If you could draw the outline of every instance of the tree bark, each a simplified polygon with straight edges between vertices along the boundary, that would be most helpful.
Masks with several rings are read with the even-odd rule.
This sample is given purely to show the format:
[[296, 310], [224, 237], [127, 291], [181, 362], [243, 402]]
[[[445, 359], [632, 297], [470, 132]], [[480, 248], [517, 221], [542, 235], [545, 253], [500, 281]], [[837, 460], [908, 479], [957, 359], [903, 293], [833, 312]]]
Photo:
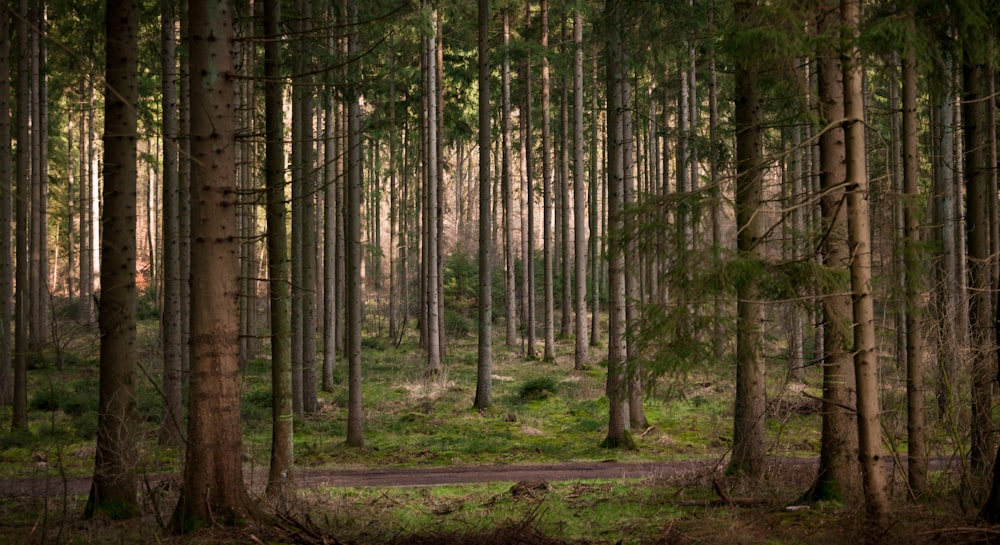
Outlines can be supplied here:
[[[575, 332], [574, 369], [581, 370], [588, 359], [587, 316], [587, 248], [584, 185], [584, 109], [583, 64], [583, 17], [580, 6], [576, 7], [573, 17], [574, 67], [573, 78], [573, 141], [574, 157], [573, 162], [574, 274]], [[597, 158], [592, 156], [592, 162]]]
[[425, 254], [425, 292], [427, 344], [427, 373], [438, 374], [442, 368], [441, 356], [440, 307], [441, 292], [439, 291], [438, 268], [440, 237], [438, 231], [437, 217], [439, 213], [438, 188], [439, 181], [437, 164], [439, 160], [438, 154], [437, 95], [437, 77], [436, 28], [437, 22], [436, 9], [432, 7], [431, 23], [432, 29], [426, 40], [427, 47], [426, 56], [428, 62], [426, 95], [428, 101], [426, 125], [427, 133], [427, 148], [425, 152], [427, 156], [427, 182], [425, 190], [425, 199], [427, 200]]
[[102, 290], [99, 313], [101, 358], [98, 432], [95, 471], [85, 513], [87, 518], [103, 512], [117, 518], [131, 518], [138, 514], [136, 465], [137, 459], [135, 370], [137, 362], [136, 329], [136, 160], [138, 77], [138, 33], [139, 5], [135, 0], [112, 1], [106, 5], [106, 72], [104, 146], [104, 205], [102, 217]]
[[624, 220], [623, 215], [625, 172], [624, 167], [625, 139], [624, 124], [621, 113], [625, 107], [622, 84], [625, 78], [624, 37], [625, 6], [621, 0], [607, 0], [605, 5], [607, 71], [608, 203], [609, 317], [608, 363], [606, 392], [609, 402], [609, 430], [602, 446], [609, 448], [631, 447], [631, 437], [627, 429], [626, 402], [627, 387], [626, 376], [626, 320], [625, 249], [621, 241], [624, 234]]
[[289, 278], [290, 270], [287, 234], [287, 211], [285, 187], [283, 96], [281, 32], [281, 0], [265, 0], [263, 10], [264, 57], [265, 145], [265, 174], [268, 275], [271, 333], [270, 343], [271, 359], [272, 436], [267, 491], [269, 495], [282, 499], [293, 483], [293, 427], [291, 380], [291, 331]]
[[[733, 451], [728, 471], [756, 479], [763, 475], [765, 450], [764, 441], [766, 403], [764, 361], [762, 354], [764, 307], [759, 301], [760, 292], [753, 279], [746, 279], [737, 285], [738, 308], [736, 374], [736, 395], [734, 417]], [[737, 250], [741, 259], [757, 261], [764, 259], [762, 208], [764, 164], [762, 150], [760, 68], [757, 60], [744, 55], [738, 55], [735, 63], [736, 201]], [[737, 2], [734, 6], [734, 14], [743, 29], [753, 28], [758, 23], [759, 7], [754, 0]]]
[[541, 48], [543, 53], [541, 72], [542, 145], [543, 225], [543, 324], [544, 344], [543, 361], [554, 361], [554, 286], [553, 282], [554, 262], [553, 217], [552, 172], [552, 156], [550, 98], [551, 89], [548, 56], [548, 0], [541, 0], [540, 6], [541, 20]]
[[183, 419], [182, 368], [183, 351], [181, 302], [180, 245], [178, 167], [178, 139], [177, 69], [175, 25], [175, 1], [163, 0], [161, 4], [162, 84], [162, 128], [163, 134], [162, 217], [163, 307], [161, 313], [161, 334], [163, 346], [163, 362], [161, 422], [159, 441], [165, 445], [180, 445], [183, 439], [182, 429]]
[[[860, 469], [857, 456], [857, 430], [852, 409], [856, 404], [854, 369], [851, 357], [851, 300], [846, 287], [838, 282], [822, 294], [823, 320], [823, 416], [819, 473], [808, 494], [812, 500], [854, 501], [860, 494]], [[823, 45], [817, 53], [821, 131], [819, 138], [819, 170], [821, 190], [822, 228], [825, 235], [822, 247], [823, 266], [837, 272], [848, 269], [851, 257], [847, 242], [847, 213], [844, 187], [846, 176], [844, 130], [839, 121], [844, 118], [844, 98], [843, 73], [839, 56], [832, 46]], [[838, 7], [835, 1], [828, 0], [819, 6], [816, 27], [821, 44], [832, 43], [840, 24]]]
[[477, 382], [474, 407], [482, 411], [492, 404], [491, 374], [492, 364], [492, 283], [490, 262], [491, 244], [491, 230], [490, 219], [491, 205], [490, 166], [491, 129], [490, 118], [490, 81], [489, 28], [489, 0], [478, 0], [478, 27], [479, 123], [479, 248], [478, 262], [479, 282], [478, 288], [479, 312]]
[[360, 77], [360, 66], [357, 21], [357, 3], [353, 0], [346, 0], [346, 12], [349, 31], [347, 38], [347, 84], [345, 88], [345, 96], [347, 112], [347, 175], [345, 187], [345, 220], [346, 280], [345, 304], [347, 311], [345, 326], [345, 346], [348, 368], [348, 415], [347, 444], [356, 447], [364, 446], [364, 428], [362, 386], [362, 293], [361, 274], [362, 254], [361, 237], [362, 145], [359, 81]]
[[191, 173], [192, 205], [191, 228], [191, 363], [188, 432], [183, 485], [170, 525], [176, 532], [184, 532], [211, 524], [236, 524], [250, 514], [251, 508], [243, 480], [238, 347], [239, 325], [238, 321], [239, 253], [235, 151], [234, 71], [232, 66], [233, 30], [228, 0], [189, 0], [190, 34]]
[[511, 170], [513, 158], [512, 139], [511, 105], [510, 34], [510, 7], [504, 7], [502, 15], [503, 56], [501, 77], [502, 91], [502, 122], [501, 129], [502, 147], [501, 168], [503, 211], [503, 228], [505, 320], [505, 336], [506, 346], [512, 349], [517, 346], [517, 328], [518, 324], [516, 298], [516, 251], [514, 237], [514, 219], [515, 215], [512, 174]]
[[986, 121], [986, 91], [984, 62], [967, 48], [964, 54], [962, 70], [963, 93], [962, 110], [962, 130], [964, 141], [964, 172], [966, 191], [966, 229], [967, 259], [969, 274], [969, 307], [971, 370], [971, 419], [970, 464], [975, 471], [986, 472], [993, 452], [992, 395], [992, 383], [995, 379], [996, 356], [994, 333], [990, 256], [990, 221], [988, 209], [988, 192], [997, 190], [988, 186], [986, 147], [988, 143]]
[[[12, 361], [13, 349], [12, 325], [10, 319], [13, 314], [12, 304], [14, 293], [13, 277], [14, 273], [12, 226], [14, 222], [13, 196], [15, 188], [14, 182], [11, 113], [11, 78], [0, 78], [0, 405], [6, 406], [12, 404], [14, 397], [14, 382]], [[0, 74], [10, 74], [11, 36], [11, 14], [5, 9], [0, 15]]]
[[16, 114], [17, 144], [15, 155], [16, 183], [14, 200], [16, 209], [15, 252], [14, 348], [12, 430], [27, 430], [27, 377], [28, 325], [27, 317], [28, 267], [28, 203], [30, 192], [30, 152], [29, 115], [30, 111], [29, 48], [28, 0], [19, 0], [17, 21], [18, 51]]
[[877, 359], [874, 319], [874, 305], [871, 289], [871, 242], [868, 177], [866, 161], [865, 121], [860, 50], [856, 42], [858, 33], [860, 0], [841, 0], [841, 28], [849, 47], [843, 61], [844, 85], [846, 169], [846, 191], [848, 211], [848, 241], [852, 258], [850, 268], [853, 304], [855, 381], [857, 390], [858, 456], [862, 472], [862, 488], [865, 496], [867, 512], [871, 520], [881, 524], [889, 512], [884, 461], [882, 457], [882, 429], [880, 420]]
[[[907, 409], [908, 479], [910, 489], [920, 497], [928, 492], [927, 476], [928, 464], [925, 442], [923, 341], [924, 335], [921, 324], [925, 312], [922, 301], [924, 256], [921, 250], [920, 229], [921, 208], [919, 186], [917, 83], [916, 53], [913, 44], [908, 44], [904, 52], [902, 68], [902, 80], [903, 194], [905, 238], [904, 254], [906, 322]], [[909, 33], [915, 36], [915, 15], [911, 12], [908, 17]]]

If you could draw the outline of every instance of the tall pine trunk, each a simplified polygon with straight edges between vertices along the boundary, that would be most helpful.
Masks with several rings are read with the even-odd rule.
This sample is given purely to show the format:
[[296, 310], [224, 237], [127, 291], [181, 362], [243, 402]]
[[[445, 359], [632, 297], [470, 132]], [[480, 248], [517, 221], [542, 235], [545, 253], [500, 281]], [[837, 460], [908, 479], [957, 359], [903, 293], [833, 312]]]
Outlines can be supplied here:
[[[853, 501], [860, 495], [860, 471], [857, 455], [857, 430], [852, 409], [855, 405], [855, 383], [851, 352], [851, 299], [846, 286], [837, 283], [822, 294], [823, 328], [823, 414], [819, 471], [808, 495], [815, 500]], [[844, 117], [843, 74], [839, 54], [831, 47], [823, 46], [817, 53], [821, 131], [819, 138], [819, 170], [821, 190], [822, 228], [826, 235], [821, 249], [824, 267], [840, 272], [847, 269], [851, 256], [847, 243], [847, 222], [844, 185], [846, 175], [844, 130], [840, 122]], [[819, 6], [816, 28], [820, 36], [818, 43], [832, 43], [840, 24], [837, 2], [828, 0]]]
[[[573, 86], [573, 182], [574, 226], [573, 230], [574, 250], [574, 273], [575, 333], [574, 369], [581, 370], [588, 359], [587, 316], [587, 250], [585, 201], [584, 192], [584, 114], [583, 59], [583, 18], [580, 5], [574, 10], [573, 27], [574, 59]], [[596, 160], [592, 155], [591, 160]]]
[[858, 456], [862, 472], [862, 485], [869, 517], [876, 522], [883, 522], [889, 511], [884, 460], [882, 454], [882, 431], [879, 408], [878, 371], [874, 318], [874, 304], [871, 289], [871, 244], [868, 173], [866, 164], [865, 117], [863, 98], [861, 56], [857, 41], [860, 5], [860, 0], [841, 0], [841, 27], [845, 40], [849, 45], [843, 64], [845, 118], [846, 186], [848, 217], [848, 242], [852, 255], [850, 270], [853, 306], [854, 340], [853, 350], [857, 394]]
[[263, 8], [264, 59], [265, 143], [265, 218], [267, 229], [268, 281], [271, 333], [270, 339], [272, 404], [272, 436], [267, 491], [269, 495], [283, 497], [293, 479], [293, 421], [291, 379], [291, 330], [289, 277], [290, 273], [287, 233], [287, 210], [285, 190], [283, 95], [281, 32], [281, 0], [265, 0]]
[[138, 514], [136, 464], [138, 457], [136, 446], [137, 417], [135, 383], [135, 369], [137, 362], [136, 329], [136, 160], [138, 77], [138, 33], [139, 5], [135, 0], [109, 1], [106, 7], [106, 75], [104, 145], [104, 181], [102, 225], [102, 290], [99, 313], [101, 358], [98, 433], [94, 478], [85, 510], [86, 518], [102, 512], [117, 518], [129, 518]]
[[[757, 478], [763, 474], [765, 449], [764, 440], [766, 404], [764, 362], [762, 351], [764, 314], [759, 289], [751, 278], [737, 285], [737, 313], [736, 394], [734, 420], [733, 452], [729, 467], [731, 472]], [[735, 64], [736, 200], [737, 250], [742, 259], [758, 261], [764, 258], [762, 205], [764, 168], [762, 146], [762, 103], [759, 61], [746, 52], [738, 56]], [[759, 7], [755, 0], [736, 2], [733, 13], [744, 31], [758, 25]]]
[[[175, 14], [175, 2], [171, 0], [161, 1], [162, 88], [163, 173], [162, 178], [162, 260], [163, 264], [162, 283], [163, 307], [161, 313], [161, 333], [163, 352], [163, 362], [161, 424], [159, 438], [160, 444], [179, 445], [182, 440], [183, 408], [182, 367], [183, 363], [181, 297], [180, 250], [178, 145], [178, 104]], [[85, 294], [81, 288], [81, 298]]]
[[233, 33], [231, 9], [227, 0], [189, 0], [190, 34], [190, 89], [191, 119], [191, 279], [191, 364], [188, 429], [183, 484], [170, 526], [176, 531], [183, 532], [213, 524], [234, 524], [244, 520], [251, 509], [243, 481], [238, 348], [239, 325], [238, 321], [239, 253], [235, 151], [234, 71], [232, 63]]
[[490, 148], [491, 144], [490, 99], [489, 12], [489, 0], [478, 0], [478, 23], [479, 127], [479, 238], [478, 261], [479, 283], [478, 287], [479, 311], [477, 382], [474, 406], [482, 411], [492, 404], [491, 374], [492, 364], [492, 301], [490, 255], [491, 251], [491, 221]]

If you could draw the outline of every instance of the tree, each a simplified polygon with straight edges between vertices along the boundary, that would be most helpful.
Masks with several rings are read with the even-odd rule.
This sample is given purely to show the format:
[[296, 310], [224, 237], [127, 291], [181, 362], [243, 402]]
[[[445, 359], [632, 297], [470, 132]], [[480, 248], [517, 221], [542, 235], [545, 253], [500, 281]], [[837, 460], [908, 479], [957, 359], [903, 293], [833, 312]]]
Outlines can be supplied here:
[[[972, 390], [970, 464], [975, 471], [987, 473], [990, 456], [993, 452], [992, 383], [997, 378], [992, 370], [996, 367], [995, 327], [991, 278], [990, 217], [988, 202], [990, 192], [996, 193], [996, 188], [989, 188], [987, 148], [988, 144], [986, 63], [987, 55], [983, 48], [971, 43], [970, 36], [984, 36], [988, 29], [969, 25], [962, 29], [965, 40], [962, 63], [962, 133], [964, 140], [964, 174], [966, 190], [966, 239], [967, 249]], [[962, 13], [964, 21], [982, 20], [983, 13]]]
[[[13, 311], [12, 305], [14, 292], [13, 277], [14, 273], [12, 244], [13, 206], [14, 181], [11, 124], [11, 92], [10, 77], [0, 78], [0, 405], [9, 405], [13, 402], [14, 390], [13, 369], [11, 364], [13, 355], [11, 319]], [[11, 36], [9, 11], [4, 10], [0, 15], [0, 74], [10, 74]]]
[[427, 345], [427, 373], [434, 374], [441, 372], [441, 354], [440, 303], [441, 293], [439, 289], [438, 266], [440, 247], [440, 239], [437, 220], [440, 204], [438, 200], [438, 142], [437, 77], [436, 27], [437, 23], [436, 8], [431, 4], [430, 15], [431, 31], [426, 38], [426, 52], [427, 66], [426, 75], [427, 117], [426, 121], [427, 143], [425, 152], [427, 157], [425, 198], [427, 203], [425, 217], [425, 271], [424, 302], [426, 310], [426, 318], [425, 322]]
[[233, 34], [230, 5], [227, 0], [189, 0], [190, 33], [191, 177], [192, 204], [191, 239], [192, 244], [191, 265], [191, 363], [188, 432], [183, 484], [171, 524], [174, 531], [183, 532], [213, 523], [235, 524], [250, 513], [250, 505], [243, 482], [238, 347], [239, 326], [238, 322], [239, 252], [235, 150], [234, 73], [232, 62]]
[[161, 38], [162, 50], [162, 106], [163, 160], [162, 191], [163, 299], [160, 324], [163, 347], [163, 359], [161, 425], [159, 439], [162, 444], [179, 445], [182, 440], [183, 392], [182, 384], [183, 358], [181, 287], [183, 280], [180, 273], [180, 209], [178, 151], [177, 68], [175, 26], [175, 0], [162, 0]]
[[[763, 339], [762, 323], [764, 317], [759, 290], [753, 279], [745, 279], [737, 284], [738, 311], [736, 371], [736, 395], [734, 417], [733, 451], [728, 471], [752, 477], [760, 477], [764, 472], [765, 388], [764, 363], [761, 344]], [[761, 214], [764, 167], [762, 151], [762, 132], [760, 74], [761, 68], [757, 56], [737, 53], [735, 66], [736, 198], [737, 248], [740, 259], [761, 260], [764, 255], [764, 226]], [[745, 0], [734, 3], [734, 14], [742, 30], [755, 28], [759, 23], [760, 7], [755, 0]]]
[[[902, 69], [902, 91], [903, 183], [903, 196], [905, 239], [904, 253], [906, 324], [907, 413], [908, 483], [915, 494], [922, 495], [927, 492], [927, 456], [925, 442], [924, 395], [923, 334], [921, 323], [924, 313], [922, 298], [922, 269], [923, 257], [920, 246], [920, 211], [918, 139], [917, 92], [917, 73], [915, 43], [908, 43], [904, 46]], [[916, 16], [911, 9], [907, 16], [908, 35], [914, 36]]]
[[477, 376], [477, 384], [474, 405], [477, 409], [484, 410], [492, 404], [491, 372], [492, 366], [492, 299], [490, 258], [491, 246], [490, 212], [491, 208], [490, 175], [490, 90], [489, 21], [489, 0], [478, 0], [478, 57], [479, 79], [479, 256], [478, 264], [479, 282], [478, 290], [479, 304], [479, 326]]
[[270, 304], [271, 338], [272, 437], [267, 491], [272, 495], [281, 497], [293, 480], [293, 422], [291, 379], [291, 338], [290, 295], [288, 282], [290, 271], [287, 236], [287, 207], [285, 203], [283, 89], [281, 73], [282, 51], [278, 38], [281, 34], [281, 0], [265, 0], [263, 10], [264, 51], [265, 137], [265, 176], [268, 267], [268, 289]]
[[889, 501], [886, 489], [886, 478], [881, 446], [882, 434], [879, 409], [878, 377], [873, 298], [871, 288], [871, 242], [869, 198], [866, 158], [865, 127], [860, 49], [856, 42], [858, 33], [860, 4], [859, 0], [841, 0], [840, 8], [841, 26], [844, 42], [848, 47], [842, 63], [844, 91], [846, 168], [845, 186], [848, 212], [848, 242], [851, 252], [850, 274], [853, 305], [854, 341], [853, 350], [857, 395], [858, 455], [862, 473], [862, 485], [869, 517], [876, 522], [882, 522], [889, 512]]
[[609, 401], [609, 430], [603, 444], [606, 448], [631, 447], [631, 437], [626, 427], [625, 403], [627, 390], [626, 369], [625, 255], [622, 240], [624, 236], [624, 220], [623, 215], [625, 172], [624, 164], [625, 142], [624, 121], [621, 114], [625, 107], [623, 87], [625, 64], [623, 39], [626, 7], [621, 0], [607, 0], [605, 6], [607, 73], [607, 125], [608, 153], [607, 164], [608, 206], [609, 315], [608, 361], [606, 393]]
[[541, 16], [541, 47], [543, 51], [541, 74], [542, 141], [543, 226], [543, 317], [544, 347], [543, 360], [553, 361], [555, 357], [554, 350], [554, 287], [553, 280], [554, 264], [553, 215], [554, 209], [552, 191], [552, 170], [551, 159], [552, 155], [550, 101], [551, 88], [548, 55], [548, 37], [549, 31], [548, 22], [549, 12], [547, 0], [541, 0], [540, 6]]
[[[347, 310], [345, 348], [348, 366], [348, 416], [347, 445], [360, 447], [364, 444], [361, 364], [362, 316], [361, 268], [362, 262], [361, 229], [362, 151], [359, 79], [359, 51], [357, 23], [357, 4], [352, 0], [346, 0], [346, 11], [348, 26], [352, 29], [347, 36], [347, 84], [344, 89], [347, 109], [347, 178], [345, 186], [345, 201], [346, 287], [345, 305]], [[432, 344], [438, 340], [436, 336], [431, 339]]]
[[[823, 413], [819, 473], [808, 494], [814, 500], [847, 500], [857, 498], [860, 492], [860, 469], [858, 464], [856, 423], [851, 408], [855, 406], [855, 381], [850, 349], [851, 337], [851, 300], [843, 281], [835, 281], [822, 293], [823, 327]], [[839, 53], [831, 45], [840, 23], [837, 2], [828, 1], [817, 6], [816, 31], [820, 37], [817, 55], [821, 132], [819, 136], [822, 230], [825, 234], [821, 250], [824, 267], [838, 275], [847, 269], [851, 256], [847, 241], [847, 211], [844, 205], [846, 172], [843, 125], [838, 121], [844, 119], [843, 74]]]
[[513, 138], [511, 122], [510, 18], [511, 8], [506, 7], [502, 10], [503, 28], [503, 54], [501, 82], [502, 92], [501, 136], [502, 142], [501, 173], [503, 208], [503, 228], [505, 320], [506, 347], [513, 348], [517, 345], [516, 278], [515, 270], [516, 254], [514, 243], [514, 207], [511, 165], [513, 158], [512, 142]]
[[106, 513], [116, 518], [129, 518], [138, 515], [136, 462], [138, 457], [135, 434], [136, 426], [135, 368], [137, 363], [136, 330], [136, 155], [138, 79], [138, 31], [139, 5], [135, 0], [112, 0], [106, 4], [106, 72], [104, 146], [104, 193], [101, 282], [103, 286], [99, 312], [101, 362], [96, 459], [94, 476], [84, 516]]
[[573, 163], [574, 247], [575, 342], [574, 359], [574, 369], [582, 369], [588, 357], [587, 318], [586, 294], [587, 240], [584, 235], [586, 228], [585, 202], [584, 193], [584, 110], [583, 65], [583, 25], [582, 6], [578, 4], [574, 10], [573, 27], [574, 57], [573, 88], [573, 111], [574, 127], [573, 138], [574, 156]]
[[27, 429], [27, 377], [28, 325], [27, 315], [28, 269], [28, 206], [31, 178], [30, 174], [29, 115], [30, 111], [29, 50], [28, 36], [31, 31], [28, 16], [28, 0], [19, 0], [17, 24], [18, 48], [16, 123], [17, 131], [17, 144], [15, 158], [16, 189], [14, 198], [16, 205], [15, 266], [14, 337], [14, 400], [12, 414], [12, 429]]

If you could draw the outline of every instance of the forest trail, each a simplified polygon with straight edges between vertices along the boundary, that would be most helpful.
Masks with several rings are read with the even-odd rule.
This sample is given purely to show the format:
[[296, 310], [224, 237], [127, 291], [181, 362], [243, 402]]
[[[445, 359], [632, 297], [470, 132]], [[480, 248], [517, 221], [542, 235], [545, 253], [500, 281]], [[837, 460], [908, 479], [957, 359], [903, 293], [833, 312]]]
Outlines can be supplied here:
[[[297, 475], [297, 487], [304, 489], [314, 489], [324, 487], [402, 487], [446, 485], [491, 482], [548, 482], [605, 479], [653, 479], [703, 475], [721, 469], [725, 463], [724, 459], [710, 459], [621, 462], [613, 460], [597, 461], [559, 462], [536, 464], [464, 465], [423, 467], [356, 468], [343, 469], [318, 467], [299, 468]], [[0, 497], [25, 496], [48, 497], [87, 495], [92, 477], [39, 477], [0, 480]], [[816, 471], [819, 458], [801, 458], [785, 457], [767, 459], [773, 469], [800, 469], [804, 471]], [[140, 486], [144, 492], [151, 489], [168, 489], [176, 485], [179, 475], [157, 474], [144, 476]], [[247, 468], [245, 473], [250, 491], [262, 490], [267, 478], [265, 469]], [[958, 469], [956, 459], [948, 457], [930, 458], [930, 468], [934, 470]], [[894, 462], [889, 458], [887, 464], [889, 472], [894, 470]]]
[[[304, 489], [327, 487], [393, 487], [426, 486], [489, 482], [543, 481], [547, 482], [602, 479], [655, 479], [710, 472], [723, 466], [724, 461], [714, 459], [623, 462], [612, 460], [603, 461], [559, 462], [540, 464], [463, 465], [422, 467], [366, 468], [299, 468], [297, 475], [297, 486]], [[0, 480], [0, 497], [25, 496], [48, 497], [87, 495], [92, 477], [39, 477]], [[175, 485], [180, 475], [157, 474], [142, 477], [141, 489], [167, 489]], [[250, 490], [262, 489], [266, 479], [266, 469], [247, 469], [245, 473]], [[814, 458], [772, 458], [771, 463], [782, 465], [800, 465], [811, 470], [818, 460]]]

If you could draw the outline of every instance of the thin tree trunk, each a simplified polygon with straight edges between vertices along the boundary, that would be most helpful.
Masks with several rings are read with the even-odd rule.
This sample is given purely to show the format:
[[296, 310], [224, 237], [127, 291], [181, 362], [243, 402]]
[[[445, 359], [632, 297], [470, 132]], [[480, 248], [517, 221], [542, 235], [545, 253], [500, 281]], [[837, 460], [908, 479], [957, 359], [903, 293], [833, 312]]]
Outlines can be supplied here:
[[31, 178], [29, 132], [30, 99], [29, 44], [28, 0], [20, 0], [17, 20], [18, 52], [16, 122], [18, 143], [15, 154], [17, 183], [14, 200], [16, 208], [15, 253], [14, 350], [14, 400], [12, 412], [12, 430], [27, 430], [27, 379], [28, 323], [27, 319], [28, 273], [28, 206]]
[[848, 215], [848, 240], [852, 257], [850, 268], [852, 289], [854, 329], [854, 360], [857, 395], [857, 412], [859, 445], [858, 456], [862, 472], [862, 485], [869, 517], [876, 522], [882, 522], [889, 513], [889, 500], [887, 495], [885, 468], [882, 456], [882, 428], [880, 423], [877, 358], [874, 319], [874, 305], [871, 290], [871, 242], [868, 179], [866, 163], [865, 124], [860, 50], [856, 43], [858, 33], [860, 0], [841, 0], [841, 27], [847, 41], [851, 44], [843, 61], [845, 118], [846, 180]]
[[[14, 294], [13, 276], [14, 272], [12, 226], [14, 222], [13, 196], [15, 188], [14, 182], [11, 113], [11, 78], [0, 78], [0, 405], [6, 406], [12, 404], [14, 398], [13, 355], [13, 343], [11, 317], [13, 313], [12, 305]], [[10, 74], [11, 36], [11, 13], [4, 9], [0, 16], [0, 74]], [[72, 145], [68, 150], [72, 158]]]
[[358, 87], [360, 79], [360, 66], [357, 21], [357, 3], [352, 0], [346, 0], [346, 12], [349, 31], [347, 38], [347, 85], [345, 89], [347, 116], [347, 175], [345, 187], [345, 210], [346, 290], [345, 304], [347, 311], [345, 326], [345, 346], [348, 368], [348, 401], [347, 444], [356, 447], [364, 446], [364, 428], [361, 367], [362, 309], [361, 263], [362, 259], [361, 232], [362, 152], [360, 98]]
[[[734, 421], [733, 451], [729, 471], [755, 478], [763, 476], [765, 448], [764, 441], [766, 403], [764, 363], [762, 352], [764, 314], [759, 289], [751, 282], [743, 282], [737, 288], [738, 308], [736, 374], [736, 395]], [[742, 258], [752, 260], [764, 259], [762, 204], [763, 164], [760, 71], [758, 60], [741, 56], [735, 63], [735, 75], [736, 191], [737, 250]], [[733, 14], [744, 28], [751, 28], [758, 23], [759, 7], [754, 0], [736, 2]]]
[[[491, 372], [492, 366], [492, 283], [490, 262], [491, 240], [490, 210], [491, 206], [490, 165], [491, 130], [490, 117], [490, 98], [489, 13], [489, 0], [478, 0], [478, 13], [479, 125], [479, 248], [478, 262], [479, 282], [478, 288], [479, 312], [477, 382], [474, 407], [482, 411], [492, 404]], [[505, 108], [509, 105], [505, 100], [504, 104]]]
[[[625, 107], [621, 84], [625, 78], [623, 37], [626, 6], [619, 0], [606, 0], [605, 15], [608, 25], [606, 34], [607, 44], [607, 61], [608, 207], [608, 237], [620, 240], [624, 230], [623, 213], [625, 171], [624, 166], [625, 138], [624, 125], [621, 113]], [[609, 425], [608, 434], [602, 445], [608, 448], [631, 447], [631, 437], [627, 429], [626, 402], [627, 385], [626, 380], [626, 313], [625, 258], [624, 247], [619, 243], [608, 246], [609, 271], [609, 328], [607, 386], [606, 390], [609, 403]]]
[[[573, 92], [573, 146], [574, 150], [573, 177], [574, 226], [573, 230], [574, 248], [575, 342], [574, 359], [574, 369], [581, 370], [588, 359], [586, 282], [587, 250], [584, 186], [584, 105], [583, 70], [583, 18], [581, 10], [579, 6], [574, 10], [573, 29], [574, 57]], [[592, 156], [590, 160], [594, 161], [597, 157]]]
[[106, 7], [106, 73], [104, 145], [104, 199], [102, 251], [102, 292], [99, 311], [101, 356], [98, 434], [94, 476], [85, 511], [86, 518], [102, 513], [118, 518], [130, 518], [138, 515], [136, 463], [138, 459], [137, 442], [135, 378], [137, 359], [136, 334], [136, 184], [137, 176], [136, 157], [138, 78], [138, 35], [139, 5], [135, 0], [109, 1]]
[[[527, 332], [525, 353], [528, 358], [536, 358], [536, 313], [535, 259], [534, 254], [535, 243], [534, 196], [535, 191], [534, 176], [534, 153], [532, 111], [532, 95], [531, 56], [529, 51], [521, 68], [524, 87], [523, 104], [521, 108], [520, 123], [522, 154], [521, 154], [522, 176], [524, 180], [524, 197], [526, 204], [526, 223], [523, 261], [525, 277], [524, 284], [525, 300], [524, 321]], [[525, 1], [525, 9], [526, 33], [530, 32], [530, 23], [531, 1]]]
[[431, 20], [432, 30], [427, 39], [426, 57], [428, 62], [426, 94], [428, 98], [426, 126], [427, 130], [427, 144], [425, 152], [428, 158], [426, 168], [427, 172], [425, 194], [427, 202], [425, 222], [426, 227], [425, 248], [425, 288], [426, 320], [424, 325], [427, 333], [427, 373], [438, 374], [441, 370], [440, 296], [437, 265], [440, 251], [437, 217], [439, 213], [438, 188], [439, 181], [437, 164], [439, 160], [438, 156], [437, 109], [437, 72], [436, 33], [437, 17], [432, 13]]
[[984, 63], [967, 50], [963, 60], [963, 84], [962, 123], [964, 142], [964, 172], [966, 191], [966, 225], [969, 278], [969, 306], [972, 391], [970, 461], [974, 471], [987, 472], [993, 451], [992, 396], [992, 383], [996, 377], [992, 370], [996, 365], [990, 259], [990, 228], [988, 206], [988, 192], [997, 190], [988, 186], [986, 147], [988, 143], [986, 121], [985, 82]]
[[[852, 407], [856, 404], [854, 369], [851, 358], [851, 300], [846, 287], [838, 282], [822, 294], [823, 316], [823, 416], [819, 472], [808, 494], [812, 500], [855, 501], [860, 495], [860, 470], [857, 454], [858, 435]], [[834, 271], [846, 270], [851, 260], [851, 253], [847, 243], [847, 215], [844, 186], [846, 174], [844, 139], [844, 130], [839, 121], [844, 118], [843, 75], [839, 54], [831, 47], [823, 47], [817, 53], [821, 131], [819, 138], [819, 169], [823, 229], [826, 234], [822, 248], [823, 265]], [[828, 0], [818, 7], [817, 31], [822, 42], [832, 43], [840, 24], [838, 7], [836, 1]]]
[[501, 127], [502, 149], [501, 168], [503, 211], [503, 236], [505, 295], [505, 339], [507, 347], [512, 349], [517, 346], [517, 330], [516, 277], [515, 265], [516, 261], [516, 249], [514, 243], [514, 207], [511, 165], [513, 158], [512, 142], [513, 138], [511, 120], [511, 81], [509, 48], [510, 44], [510, 7], [503, 9], [502, 18], [503, 54], [501, 83], [502, 87], [502, 116]]
[[601, 338], [600, 316], [601, 276], [603, 258], [600, 226], [603, 206], [599, 203], [600, 186], [606, 185], [598, 183], [598, 166], [603, 162], [599, 161], [600, 119], [600, 113], [596, 90], [598, 86], [598, 55], [594, 54], [592, 64], [592, 77], [594, 88], [591, 99], [591, 109], [592, 115], [590, 145], [591, 167], [589, 175], [590, 213], [591, 312], [591, 327], [590, 346], [598, 346]]
[[268, 287], [270, 307], [271, 336], [270, 341], [272, 396], [272, 434], [267, 493], [273, 497], [284, 498], [294, 479], [293, 422], [291, 382], [291, 330], [289, 277], [290, 273], [287, 233], [287, 211], [285, 187], [283, 96], [281, 29], [281, 0], [264, 0], [263, 13], [264, 54], [265, 148], [265, 173], [268, 270]]
[[544, 346], [543, 361], [554, 361], [554, 286], [553, 282], [554, 260], [552, 174], [552, 156], [550, 98], [551, 89], [548, 56], [548, 0], [541, 0], [540, 6], [541, 20], [541, 46], [543, 53], [541, 73], [542, 145], [543, 225], [543, 321]]
[[[923, 263], [924, 257], [920, 248], [920, 211], [918, 139], [916, 52], [911, 44], [904, 53], [902, 72], [903, 87], [902, 92], [903, 117], [902, 121], [903, 151], [903, 193], [905, 236], [904, 259], [906, 312], [907, 402], [908, 483], [912, 491], [921, 496], [928, 492], [927, 475], [927, 455], [925, 443], [923, 337], [921, 322], [925, 314], [922, 301]], [[915, 16], [911, 12], [908, 22], [912, 28]]]
[[[161, 313], [161, 334], [163, 346], [163, 362], [161, 422], [159, 441], [165, 445], [179, 445], [182, 441], [183, 404], [182, 383], [182, 323], [180, 286], [182, 282], [179, 259], [180, 249], [178, 170], [178, 148], [177, 69], [175, 25], [175, 2], [171, 0], [161, 0], [162, 86], [162, 126], [163, 136], [162, 215], [163, 307]], [[81, 246], [83, 238], [83, 231], [81, 227]]]

